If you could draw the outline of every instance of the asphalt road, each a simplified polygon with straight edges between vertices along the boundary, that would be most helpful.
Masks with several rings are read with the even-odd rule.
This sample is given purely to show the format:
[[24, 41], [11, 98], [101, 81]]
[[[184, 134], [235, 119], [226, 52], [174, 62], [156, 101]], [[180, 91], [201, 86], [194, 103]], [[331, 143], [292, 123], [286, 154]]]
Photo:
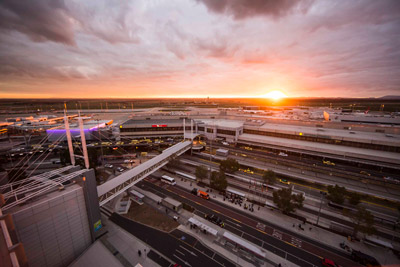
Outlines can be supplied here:
[[[178, 230], [176, 230], [170, 233], [166, 233], [139, 223], [138, 223], [114, 213], [110, 216], [110, 220], [155, 249], [170, 259], [182, 266], [193, 267], [200, 266], [198, 267], [211, 266], [222, 266], [235, 267], [235, 264], [223, 257], [205, 247], [195, 238]], [[162, 262], [166, 265], [165, 260], [157, 259]], [[156, 258], [152, 252], [151, 256]]]
[[352, 175], [358, 176], [361, 178], [370, 178], [372, 177], [360, 175], [360, 172], [365, 170], [373, 176], [381, 178], [385, 176], [390, 176], [400, 180], [400, 177], [397, 170], [393, 170], [390, 172], [383, 172], [377, 171], [373, 169], [369, 169], [358, 167], [353, 164], [337, 163], [333, 166], [323, 164], [321, 160], [317, 160], [306, 156], [301, 157], [299, 156], [289, 155], [286, 157], [279, 156], [274, 153], [269, 153], [266, 151], [262, 151], [254, 149], [253, 150], [249, 150], [238, 147], [234, 147], [230, 146], [229, 147], [217, 144], [215, 146], [213, 143], [213, 148], [219, 148], [228, 149], [235, 152], [255, 156], [260, 156], [265, 159], [273, 159], [278, 160], [281, 162], [287, 162], [293, 164], [298, 164], [306, 166], [313, 166], [315, 163], [315, 167], [335, 172]]
[[227, 229], [247, 240], [268, 250], [280, 256], [286, 257], [286, 259], [301, 266], [320, 266], [322, 257], [332, 259], [342, 266], [358, 266], [356, 262], [351, 261], [350, 256], [343, 251], [334, 249], [314, 240], [306, 238], [270, 222], [255, 217], [237, 210], [233, 210], [229, 207], [225, 207], [219, 203], [212, 201], [199, 198], [175, 186], [169, 186], [167, 190], [147, 181], [143, 181], [140, 183], [146, 185], [147, 189], [152, 189], [151, 191], [175, 198], [179, 201], [187, 203], [196, 208], [197, 212], [204, 214], [216, 213], [225, 222]]
[[[321, 212], [320, 216], [322, 217], [346, 226], [353, 227], [354, 224], [346, 220], [330, 215]], [[378, 230], [376, 234], [384, 238], [391, 240], [393, 239], [395, 241], [400, 242], [400, 237], [391, 235], [391, 234], [384, 232]], [[301, 210], [314, 215], [318, 215], [318, 211], [304, 207], [301, 208]], [[247, 185], [239, 186], [235, 184], [231, 183], [228, 184], [232, 187], [233, 187], [247, 191], [248, 190]], [[272, 197], [265, 194], [263, 194], [264, 198], [268, 198], [268, 199], [272, 200]], [[214, 166], [207, 162], [206, 161], [205, 165], [210, 166]], [[260, 178], [261, 179], [259, 175], [253, 175]], [[235, 180], [235, 182], [241, 183], [239, 181]], [[383, 226], [388, 227], [388, 224]], [[226, 178], [231, 179], [229, 176]], [[250, 180], [250, 177], [246, 177], [249, 178]], [[337, 211], [332, 211], [335, 212]]]

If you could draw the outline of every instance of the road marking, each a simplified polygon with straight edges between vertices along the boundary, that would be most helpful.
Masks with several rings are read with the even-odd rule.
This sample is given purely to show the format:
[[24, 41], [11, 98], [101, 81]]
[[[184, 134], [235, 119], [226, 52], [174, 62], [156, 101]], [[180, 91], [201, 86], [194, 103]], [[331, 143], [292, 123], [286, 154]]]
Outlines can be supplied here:
[[180, 247], [188, 252], [194, 256], [198, 257], [197, 256], [194, 252], [193, 252], [190, 250], [189, 250], [186, 248], [180, 245], [179, 244]]
[[186, 255], [182, 252], [176, 249], [176, 253], [177, 252], [183, 255], [184, 256]]
[[211, 209], [215, 212], [217, 213], [221, 213], [220, 212], [214, 209]]
[[[234, 220], [239, 223], [240, 223], [242, 222], [234, 218], [231, 218]], [[236, 212], [235, 211], [235, 213], [236, 213]]]
[[228, 219], [225, 221], [227, 221], [239, 227], [243, 227], [242, 226]]
[[289, 242], [282, 240], [284, 242], [289, 245], [292, 245], [290, 246], [296, 247], [296, 246]]
[[[323, 257], [320, 256], [314, 253], [309, 251], [302, 248], [299, 249], [301, 249], [312, 255], [314, 255], [322, 259]], [[260, 230], [247, 224], [246, 225], [267, 235], [269, 235], [268, 233], [260, 231]], [[242, 222], [240, 221], [227, 215], [223, 215], [234, 220], [240, 223]], [[285, 243], [294, 247], [297, 247], [292, 244], [286, 241], [282, 240]], [[210, 208], [199, 203], [194, 201], [197, 204], [201, 206], [203, 206], [210, 209]], [[186, 242], [179, 239], [177, 239], [185, 243], [190, 246], [192, 246]], [[341, 257], [343, 256], [336, 254], [340, 257], [347, 260], [347, 258]], [[235, 211], [232, 211], [236, 214], [243, 216]], [[205, 214], [204, 212], [198, 210], [196, 211]], [[220, 207], [223, 209], [227, 209], [228, 208]], [[182, 190], [178, 188], [175, 189], [183, 191]], [[255, 220], [251, 219], [249, 219], [255, 222], [256, 222]], [[312, 246], [316, 246], [317, 245], [311, 244]], [[272, 246], [278, 249], [280, 249], [274, 246]], [[178, 194], [174, 192], [173, 192], [171, 193]], [[329, 251], [325, 249], [324, 249], [322, 250]], [[205, 255], [209, 257], [209, 256], [203, 253]], [[250, 235], [253, 237], [255, 236]], [[173, 236], [173, 237], [177, 238], [174, 236]], [[196, 250], [200, 251], [197, 249], [196, 249]], [[243, 230], [242, 233], [243, 235]], [[289, 254], [292, 255], [294, 254]], [[331, 252], [330, 250], [329, 252]], [[287, 252], [286, 254], [288, 254]]]
[[308, 188], [316, 191], [320, 191], [325, 192], [327, 193], [328, 191], [323, 189], [319, 189], [311, 186], [301, 184], [294, 182], [291, 181], [291, 183], [296, 185]]
[[302, 241], [299, 239], [292, 236], [291, 239], [291, 243], [295, 246], [299, 248], [303, 247], [302, 246]]
[[256, 226], [256, 228], [262, 230], [260, 231], [265, 231], [265, 229], [266, 225], [259, 222], [258, 222]]
[[273, 232], [272, 236], [273, 236], [278, 239], [282, 240], [282, 233], [274, 229]]
[[363, 200], [361, 200], [361, 202], [366, 203], [377, 206], [392, 210], [397, 211], [397, 209], [395, 208], [388, 207], [383, 205], [367, 201]]
[[191, 265], [187, 262], [183, 260], [179, 257], [177, 255], [173, 254], [173, 256], [180, 260], [182, 262], [186, 265], [190, 266], [191, 267]]
[[255, 229], [258, 231], [262, 233], [267, 235], [267, 233], [259, 229]]

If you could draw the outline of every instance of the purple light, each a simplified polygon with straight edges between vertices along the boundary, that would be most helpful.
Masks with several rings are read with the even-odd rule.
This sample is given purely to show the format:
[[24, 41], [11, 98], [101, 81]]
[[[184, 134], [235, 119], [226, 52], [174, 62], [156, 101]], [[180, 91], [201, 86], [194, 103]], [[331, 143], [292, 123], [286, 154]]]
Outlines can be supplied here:
[[[45, 131], [48, 133], [55, 134], [60, 133], [58, 134], [65, 133], [66, 133], [66, 130], [64, 129], [49, 129]], [[70, 129], [71, 134], [73, 132], [75, 132], [80, 133], [80, 129]], [[91, 129], [84, 129], [84, 131], [85, 133], [93, 131], [92, 127]]]

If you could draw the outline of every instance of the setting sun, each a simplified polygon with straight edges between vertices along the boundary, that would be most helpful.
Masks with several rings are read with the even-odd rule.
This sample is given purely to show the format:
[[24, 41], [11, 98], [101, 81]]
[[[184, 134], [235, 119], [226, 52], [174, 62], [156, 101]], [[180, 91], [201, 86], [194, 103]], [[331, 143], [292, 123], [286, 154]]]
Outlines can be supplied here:
[[277, 100], [288, 97], [282, 92], [280, 91], [272, 91], [268, 93], [264, 96], [267, 98], [274, 100]]

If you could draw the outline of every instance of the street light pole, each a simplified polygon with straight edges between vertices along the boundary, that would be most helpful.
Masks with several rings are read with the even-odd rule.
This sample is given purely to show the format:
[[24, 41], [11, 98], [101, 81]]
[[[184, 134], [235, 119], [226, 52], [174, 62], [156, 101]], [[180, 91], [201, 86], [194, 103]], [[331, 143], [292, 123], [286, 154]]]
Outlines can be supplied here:
[[325, 194], [324, 192], [320, 191], [320, 196], [321, 194], [320, 200], [320, 204], [317, 220], [316, 225], [318, 226], [320, 215], [321, 210], [322, 206], [322, 199]]
[[104, 166], [104, 158], [102, 144], [101, 134], [99, 124], [99, 119], [96, 119], [97, 123], [98, 133], [100, 141], [101, 152], [102, 166]]

